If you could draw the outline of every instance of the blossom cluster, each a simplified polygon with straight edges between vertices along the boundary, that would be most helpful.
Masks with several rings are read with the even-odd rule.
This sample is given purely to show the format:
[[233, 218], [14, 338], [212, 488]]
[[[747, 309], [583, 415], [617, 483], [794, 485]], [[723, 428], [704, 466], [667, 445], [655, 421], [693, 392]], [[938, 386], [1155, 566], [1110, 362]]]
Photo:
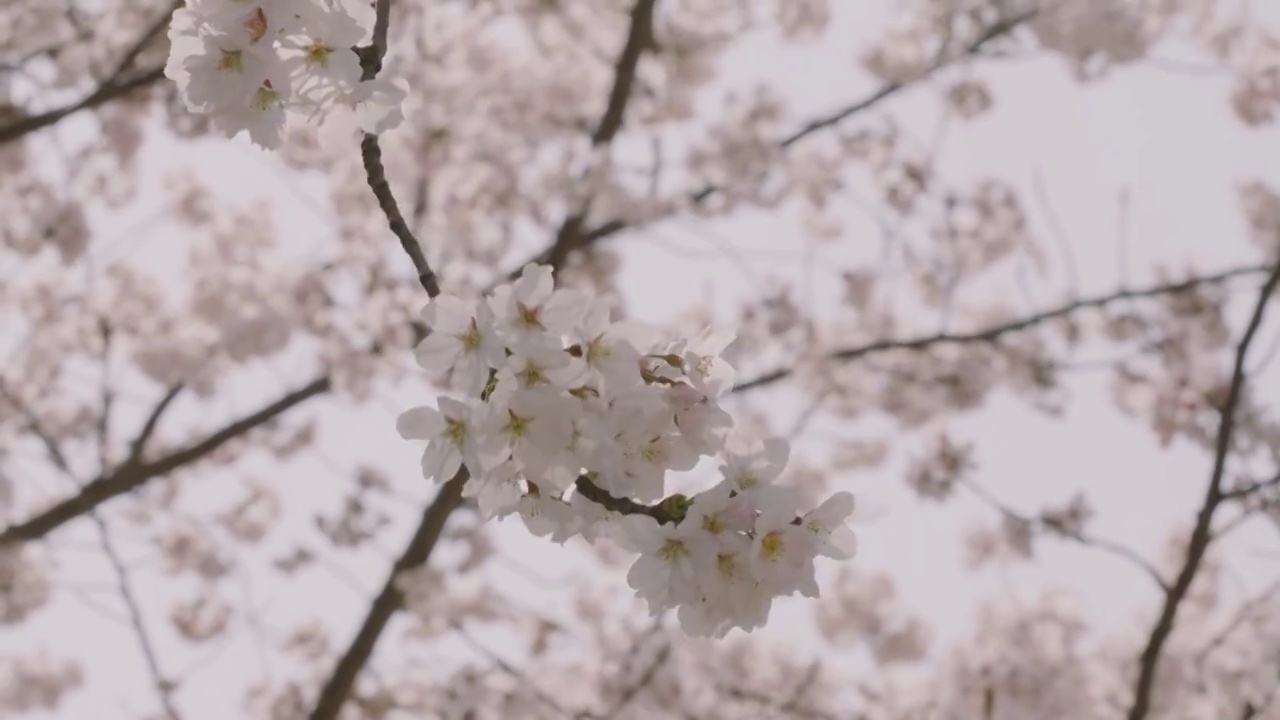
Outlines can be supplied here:
[[[853, 497], [839, 492], [817, 507], [806, 511], [801, 493], [776, 483], [788, 460], [789, 444], [783, 439], [749, 440], [734, 431], [733, 420], [719, 402], [732, 388], [735, 370], [720, 356], [734, 336], [710, 331], [696, 340], [662, 341], [640, 327], [612, 321], [610, 306], [577, 289], [556, 289], [550, 267], [529, 265], [515, 282], [498, 287], [489, 298], [466, 299], [446, 294], [434, 298], [422, 313], [430, 333], [415, 350], [418, 363], [458, 397], [440, 396], [436, 407], [411, 408], [397, 420], [401, 436], [427, 442], [422, 461], [423, 475], [443, 483], [466, 469], [465, 496], [474, 498], [483, 518], [518, 514], [532, 533], [563, 543], [569, 538], [605, 539], [639, 555], [627, 579], [654, 614], [674, 608], [686, 633], [721, 637], [735, 627], [750, 631], [765, 624], [774, 598], [797, 593], [816, 598], [815, 557], [850, 558], [855, 538], [845, 523], [853, 511]], [[720, 458], [718, 484], [692, 497], [667, 493], [667, 472], [692, 470], [706, 457]]]
[[401, 105], [407, 93], [403, 85], [383, 78], [365, 79], [357, 47], [370, 35], [372, 15], [351, 0], [187, 0], [187, 6], [175, 12], [169, 30], [171, 48], [165, 75], [176, 82], [189, 111], [209, 115], [214, 125], [231, 137], [245, 130], [253, 142], [267, 149], [279, 148], [288, 116], [327, 126], [334, 132], [382, 133], [403, 121]]

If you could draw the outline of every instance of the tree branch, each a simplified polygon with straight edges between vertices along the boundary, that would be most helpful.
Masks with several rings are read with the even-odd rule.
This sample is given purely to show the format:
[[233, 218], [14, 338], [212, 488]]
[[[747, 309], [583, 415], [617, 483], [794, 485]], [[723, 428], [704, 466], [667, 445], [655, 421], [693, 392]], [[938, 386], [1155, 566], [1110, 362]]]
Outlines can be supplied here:
[[[426, 258], [421, 244], [404, 218], [387, 179], [378, 136], [371, 133], [365, 133], [361, 142], [361, 155], [368, 184], [390, 228], [414, 266], [420, 284], [432, 299], [441, 293], [437, 278]], [[377, 0], [375, 10], [375, 21], [370, 45], [356, 49], [362, 68], [362, 81], [373, 80], [380, 71], [387, 49], [387, 38], [389, 30], [390, 0]]]
[[116, 578], [118, 590], [124, 603], [159, 700], [167, 720], [180, 720], [180, 716], [172, 700], [173, 682], [165, 678], [139, 604], [134, 594], [129, 573], [113, 543], [107, 524], [98, 512], [93, 511], [88, 514], [98, 528], [100, 544], [112, 567]]
[[[591, 137], [592, 148], [598, 148], [610, 144], [621, 129], [636, 77], [640, 59], [645, 49], [653, 47], [653, 23], [656, 0], [637, 0], [631, 12], [628, 35], [615, 63], [614, 77], [606, 107]], [[571, 251], [583, 244], [586, 209], [581, 209], [567, 216], [559, 227], [552, 245], [547, 249], [541, 261], [555, 268], [562, 267]]]
[[[778, 140], [779, 149], [785, 150], [818, 131], [831, 127], [877, 106], [883, 101], [929, 77], [958, 59], [974, 56], [993, 40], [1008, 34], [1036, 15], [1039, 10], [1031, 10], [994, 23], [966, 47], [964, 52], [949, 58], [942, 54], [920, 77], [904, 83], [893, 82], [883, 85], [869, 95], [827, 115], [813, 120]], [[581, 227], [569, 228], [577, 235], [571, 238], [563, 225], [552, 245], [532, 256], [508, 275], [514, 279], [525, 265], [531, 263], [548, 263], [558, 258], [561, 263], [571, 250], [584, 248], [634, 226], [628, 221], [616, 218], [591, 229]], [[689, 194], [689, 201], [697, 206], [726, 188], [716, 185], [708, 185]]]
[[139, 37], [124, 50], [107, 79], [101, 82], [95, 90], [77, 102], [38, 114], [18, 119], [0, 126], [0, 144], [4, 144], [56, 123], [69, 116], [83, 110], [94, 108], [153, 84], [164, 78], [164, 65], [148, 68], [130, 78], [126, 78], [127, 72], [150, 43], [167, 28], [174, 12], [183, 5], [182, 0], [175, 0]]
[[[1099, 308], [1125, 300], [1154, 297], [1188, 291], [1204, 285], [1223, 283], [1237, 278], [1265, 273], [1270, 266], [1245, 266], [1170, 284], [1159, 285], [1137, 290], [1122, 290], [1106, 295], [1071, 302], [1053, 309], [969, 333], [942, 333], [903, 340], [882, 340], [833, 352], [827, 358], [833, 362], [846, 362], [876, 353], [897, 350], [923, 350], [940, 344], [961, 344], [993, 341], [1007, 334], [1035, 327], [1051, 320], [1070, 315], [1082, 309]], [[733, 392], [745, 392], [786, 379], [796, 372], [791, 368], [781, 368], [740, 383], [733, 388]]]
[[40, 539], [70, 521], [94, 510], [107, 501], [138, 488], [153, 479], [167, 474], [209, 455], [230, 441], [268, 422], [292, 408], [313, 397], [327, 392], [332, 388], [329, 376], [324, 376], [249, 415], [227, 425], [198, 442], [164, 456], [154, 461], [121, 465], [115, 470], [88, 483], [75, 495], [62, 501], [26, 520], [10, 526], [0, 532], [0, 546]]
[[1251, 318], [1236, 350], [1234, 365], [1226, 399], [1222, 404], [1211, 475], [1203, 502], [1188, 542], [1185, 559], [1174, 583], [1167, 593], [1161, 610], [1139, 659], [1139, 670], [1132, 703], [1127, 715], [1127, 720], [1146, 720], [1150, 707], [1156, 671], [1164, 645], [1172, 632], [1178, 611], [1195, 578], [1212, 539], [1212, 521], [1215, 512], [1225, 498], [1222, 485], [1234, 430], [1236, 410], [1244, 391], [1246, 379], [1245, 362], [1248, 351], [1261, 325], [1269, 299], [1280, 282], [1280, 261], [1272, 269], [1260, 292]]
[[178, 383], [171, 387], [152, 410], [139, 432], [131, 444], [129, 453], [122, 465], [129, 465], [139, 463], [150, 439], [153, 435], [163, 414], [184, 388], [184, 384]]
[[1160, 589], [1167, 593], [1170, 587], [1158, 570], [1148, 561], [1132, 549], [1116, 542], [1100, 538], [1051, 522], [1043, 517], [1027, 516], [1017, 512], [997, 498], [983, 486], [970, 480], [962, 478], [960, 482], [991, 508], [1006, 517], [1025, 524], [1029, 527], [1051, 532], [1081, 544], [1107, 553], [1129, 562], [1149, 576]]
[[[907, 82], [890, 82], [862, 100], [823, 117], [813, 120], [780, 141], [780, 147], [785, 149], [816, 132], [838, 124], [851, 116], [859, 113], [919, 82], [927, 79], [956, 59], [940, 54], [937, 60], [918, 76]], [[1008, 34], [1038, 14], [1039, 9], [1032, 9], [991, 24], [959, 54], [959, 58], [971, 57], [978, 54], [989, 43]], [[702, 191], [708, 194], [716, 192], [719, 188], [709, 188]]]
[[441, 534], [447, 518], [462, 502], [462, 489], [469, 475], [465, 467], [441, 487], [436, 497], [423, 513], [419, 525], [404, 551], [394, 564], [381, 590], [372, 603], [358, 632], [340, 659], [319, 695], [315, 708], [309, 716], [309, 720], [336, 720], [360, 673], [370, 658], [380, 637], [393, 615], [403, 604], [403, 595], [398, 584], [401, 574], [426, 564]]

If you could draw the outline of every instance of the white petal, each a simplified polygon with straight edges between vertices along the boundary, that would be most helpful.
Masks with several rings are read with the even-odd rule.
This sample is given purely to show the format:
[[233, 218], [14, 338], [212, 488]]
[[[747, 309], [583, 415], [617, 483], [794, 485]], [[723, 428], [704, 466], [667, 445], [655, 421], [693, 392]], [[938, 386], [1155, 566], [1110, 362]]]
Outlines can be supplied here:
[[403, 438], [408, 439], [428, 440], [437, 436], [445, 430], [445, 421], [438, 411], [430, 407], [422, 406], [410, 409], [399, 416], [396, 424], [397, 430]]

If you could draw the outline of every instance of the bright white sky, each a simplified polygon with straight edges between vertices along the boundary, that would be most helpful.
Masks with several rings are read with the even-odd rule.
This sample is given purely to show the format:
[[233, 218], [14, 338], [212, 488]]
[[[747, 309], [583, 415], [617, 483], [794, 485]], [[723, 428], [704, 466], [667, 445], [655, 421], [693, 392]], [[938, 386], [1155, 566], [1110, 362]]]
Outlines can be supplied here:
[[[1129, 260], [1134, 284], [1149, 282], [1152, 262], [1193, 260], [1208, 270], [1251, 260], [1235, 194], [1236, 182], [1255, 175], [1280, 185], [1280, 136], [1243, 130], [1226, 105], [1229, 78], [1184, 49], [1169, 45], [1156, 53], [1170, 62], [1123, 70], [1082, 91], [1055, 57], [982, 68], [992, 81], [997, 111], [972, 124], [948, 123], [938, 168], [949, 181], [988, 175], [1010, 179], [1033, 199], [1031, 179], [1038, 171], [1075, 254], [1082, 295], [1104, 292], [1117, 285], [1118, 194], [1130, 191]], [[1060, 421], [1038, 416], [1003, 394], [982, 411], [952, 426], [958, 436], [978, 442], [981, 481], [1009, 504], [1031, 511], [1086, 488], [1097, 512], [1093, 533], [1128, 545], [1153, 560], [1171, 524], [1189, 522], [1208, 474], [1209, 458], [1178, 446], [1161, 451], [1148, 431], [1113, 412], [1102, 375], [1083, 373], [1073, 385], [1071, 412]], [[1145, 627], [1155, 598], [1147, 580], [1129, 566], [1093, 551], [1047, 543], [1038, 568], [971, 576], [960, 567], [960, 529], [975, 520], [992, 523], [996, 516], [968, 498], [940, 510], [919, 504], [903, 488], [900, 462], [836, 482], [859, 497], [860, 565], [890, 569], [906, 599], [945, 638], [967, 631], [974, 600], [997, 591], [1031, 600], [1043, 583], [1065, 584], [1097, 619], [1129, 625], [1137, 610]], [[881, 241], [874, 224], [854, 210], [841, 243], [823, 248], [807, 262], [793, 222], [755, 217], [739, 222], [674, 222], [625, 240], [625, 289], [636, 316], [664, 321], [710, 297], [722, 312], [757, 290], [750, 277], [771, 273], [810, 281], [814, 308], [829, 306], [834, 278], [806, 272], [816, 266], [844, 267], [877, 256]], [[165, 267], [183, 250], [181, 236], [152, 221], [165, 200], [159, 185], [166, 167], [196, 167], [232, 204], [267, 196], [277, 205], [284, 236], [308, 240], [327, 238], [325, 186], [313, 180], [285, 187], [282, 172], [244, 140], [156, 146], [146, 156], [153, 188], [134, 211], [102, 223], [100, 238], [113, 240], [105, 255]], [[280, 529], [272, 553], [305, 529], [307, 506], [331, 500], [359, 461], [377, 458], [411, 497], [423, 497], [415, 449], [394, 433], [394, 417], [408, 405], [428, 402], [425, 388], [380, 400], [358, 413], [330, 412], [320, 453], [264, 477], [282, 490], [298, 517]], [[726, 83], [776, 77], [800, 118], [843, 105], [876, 87], [855, 64], [855, 53], [883, 28], [886, 0], [877, 0], [838, 15], [822, 43], [801, 53], [756, 44], [726, 62]], [[82, 600], [64, 594], [56, 605], [58, 635], [17, 637], [85, 659], [90, 684], [62, 712], [61, 717], [137, 718], [152, 696], [135, 643], [125, 624], [108, 622]], [[339, 629], [334, 640], [344, 645], [385, 574], [385, 561], [364, 555], [334, 559], [339, 570], [315, 572], [285, 586], [258, 572], [243, 584], [247, 595], [280, 630], [310, 614]], [[189, 720], [236, 717], [241, 681], [268, 673], [248, 633], [196, 653], [162, 642], [158, 651], [169, 667], [209, 662], [177, 697]], [[528, 568], [547, 578], [566, 578], [579, 554], [540, 542], [511, 543], [501, 567]], [[927, 144], [935, 139], [940, 119], [931, 93], [917, 89], [887, 104]], [[250, 409], [298, 380], [283, 364], [259, 385], [238, 387], [224, 411]], [[564, 618], [562, 586], [543, 586], [508, 570], [511, 594]], [[784, 604], [770, 633], [795, 632], [808, 609], [800, 601]], [[1051, 307], [1065, 299], [1061, 273], [1035, 288], [1038, 307]], [[790, 418], [798, 409], [794, 396], [777, 392], [759, 398], [775, 416]], [[1275, 545], [1273, 531], [1259, 527], [1236, 538], [1241, 550]], [[140, 587], [156, 624], [167, 610], [153, 579]], [[387, 559], [396, 553], [413, 517], [408, 503], [398, 530], [382, 541]], [[87, 583], [110, 578], [98, 562], [64, 568]], [[1275, 558], [1241, 563], [1258, 576], [1248, 586], [1274, 578]], [[819, 421], [806, 434], [807, 443], [850, 430]], [[230, 494], [205, 481], [196, 491], [215, 505], [230, 502]], [[729, 241], [753, 271], [748, 275], [720, 254]], [[121, 533], [131, 558], [147, 555], [142, 539]], [[1273, 323], [1258, 346], [1267, 347], [1278, 331]], [[524, 528], [507, 526], [501, 535], [522, 538]], [[1036, 222], [1044, 228], [1044, 208], [1031, 204]], [[114, 607], [109, 590], [90, 595]], [[1280, 379], [1273, 370], [1265, 380], [1273, 388]]]

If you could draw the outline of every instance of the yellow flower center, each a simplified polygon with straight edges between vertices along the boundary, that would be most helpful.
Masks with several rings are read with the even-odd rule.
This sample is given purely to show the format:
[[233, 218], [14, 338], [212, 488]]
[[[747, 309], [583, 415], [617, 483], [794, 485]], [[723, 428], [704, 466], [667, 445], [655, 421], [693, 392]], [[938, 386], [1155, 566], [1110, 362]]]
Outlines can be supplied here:
[[671, 562], [681, 559], [687, 555], [687, 550], [681, 540], [668, 539], [658, 551], [658, 555], [664, 560]]
[[318, 65], [323, 66], [327, 65], [328, 58], [333, 51], [333, 49], [317, 41], [306, 48], [305, 53], [306, 62], [310, 65]]
[[219, 70], [235, 72], [241, 72], [243, 69], [243, 60], [241, 51], [236, 50], [232, 51], [223, 50], [218, 65]]
[[785, 548], [785, 542], [781, 532], [774, 531], [767, 534], [761, 541], [761, 550], [763, 555], [770, 560], [777, 560]]

